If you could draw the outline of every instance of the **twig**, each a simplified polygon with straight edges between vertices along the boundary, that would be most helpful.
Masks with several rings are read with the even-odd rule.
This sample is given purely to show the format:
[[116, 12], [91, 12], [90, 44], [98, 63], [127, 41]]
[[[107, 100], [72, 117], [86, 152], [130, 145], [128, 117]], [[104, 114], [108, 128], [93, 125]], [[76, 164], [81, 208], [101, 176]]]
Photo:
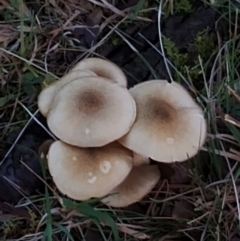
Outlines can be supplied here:
[[2, 51], [12, 56], [17, 58], [30, 65], [31, 66], [33, 66], [42, 71], [45, 73], [46, 73], [54, 77], [54, 78], [58, 78], [57, 76], [50, 72], [49, 72], [43, 68], [35, 64], [30, 61], [27, 60], [16, 54], [5, 49], [0, 47], [0, 51]]
[[[57, 139], [43, 124], [35, 117], [35, 115], [31, 113], [25, 105], [19, 101], [18, 102], [23, 108], [31, 117], [31, 119], [32, 119], [45, 130], [47, 134], [53, 138], [54, 140], [58, 140]], [[39, 111], [39, 110], [40, 109], [36, 110]]]
[[160, 46], [164, 61], [166, 68], [170, 78], [171, 82], [173, 82], [173, 80], [168, 64], [166, 59], [167, 59], [165, 55], [165, 53], [162, 40], [161, 27], [161, 23], [162, 7], [162, 0], [161, 0], [159, 4], [158, 19], [158, 28], [159, 38]]
[[25, 125], [21, 131], [18, 136], [15, 140], [14, 142], [8, 151], [5, 155], [3, 159], [1, 160], [0, 165], [0, 167], [11, 152], [19, 140], [26, 129], [32, 120], [38, 112], [38, 110], [33, 114], [32, 115], [32, 116]]

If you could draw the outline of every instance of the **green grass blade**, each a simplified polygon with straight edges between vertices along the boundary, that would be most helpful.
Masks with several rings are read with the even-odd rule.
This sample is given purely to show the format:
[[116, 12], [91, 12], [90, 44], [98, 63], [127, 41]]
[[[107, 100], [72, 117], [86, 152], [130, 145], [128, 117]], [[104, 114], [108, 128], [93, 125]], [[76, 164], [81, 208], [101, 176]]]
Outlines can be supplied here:
[[120, 240], [118, 229], [116, 224], [112, 217], [105, 212], [100, 211], [95, 208], [91, 206], [86, 202], [78, 203], [72, 201], [68, 199], [63, 199], [63, 203], [66, 207], [71, 209], [75, 209], [84, 215], [90, 218], [91, 219], [96, 219], [105, 222], [112, 230], [115, 240]]
[[66, 235], [70, 241], [76, 241], [74, 239], [67, 229], [61, 225], [57, 223], [52, 224], [54, 225]]
[[[45, 186], [45, 207], [47, 214], [47, 225], [45, 231], [45, 232], [47, 236], [47, 241], [51, 241], [53, 240], [52, 237], [53, 230], [52, 229], [52, 223], [51, 208], [51, 204], [49, 196], [49, 194], [47, 186]], [[40, 159], [41, 163], [41, 167], [43, 175], [44, 180], [46, 180], [46, 170], [43, 164], [42, 165], [43, 161], [41, 160]]]
[[94, 224], [98, 227], [98, 229], [104, 240], [104, 241], [108, 241], [108, 240], [105, 235], [103, 230], [102, 229], [100, 224], [98, 220], [94, 218], [92, 220]]

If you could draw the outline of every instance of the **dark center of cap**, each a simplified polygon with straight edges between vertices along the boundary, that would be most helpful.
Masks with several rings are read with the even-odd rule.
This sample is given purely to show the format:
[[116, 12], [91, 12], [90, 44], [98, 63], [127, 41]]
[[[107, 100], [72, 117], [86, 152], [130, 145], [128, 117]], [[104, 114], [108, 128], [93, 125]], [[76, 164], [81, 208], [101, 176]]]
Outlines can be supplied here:
[[167, 102], [163, 100], [159, 100], [151, 99], [150, 101], [149, 99], [148, 108], [149, 108], [148, 113], [149, 118], [153, 119], [162, 123], [168, 123], [173, 121], [175, 114], [176, 116], [176, 111], [174, 107], [170, 104]]
[[98, 112], [103, 106], [105, 101], [103, 100], [105, 99], [102, 93], [97, 90], [89, 89], [91, 90], [87, 90], [80, 94], [78, 98], [78, 107], [81, 112], [83, 112], [87, 114], [92, 114]]

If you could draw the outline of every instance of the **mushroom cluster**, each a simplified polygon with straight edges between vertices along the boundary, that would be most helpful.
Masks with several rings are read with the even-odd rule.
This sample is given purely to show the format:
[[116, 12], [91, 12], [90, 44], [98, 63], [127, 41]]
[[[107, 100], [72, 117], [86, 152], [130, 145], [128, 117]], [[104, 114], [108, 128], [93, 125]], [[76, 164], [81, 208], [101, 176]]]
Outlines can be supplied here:
[[113, 207], [124, 207], [138, 201], [151, 191], [160, 179], [160, 172], [156, 163], [150, 165], [149, 157], [157, 162], [179, 162], [184, 161], [197, 154], [204, 143], [206, 138], [207, 127], [202, 110], [184, 88], [176, 82], [169, 83], [165, 80], [151, 80], [135, 85], [132, 89], [127, 89], [127, 78], [120, 68], [111, 62], [100, 58], [88, 58], [79, 62], [64, 76], [41, 91], [38, 100], [39, 111], [46, 117], [48, 126], [52, 132], [59, 140], [49, 143], [47, 159], [49, 171], [59, 191], [71, 198], [82, 201], [94, 197], [100, 198], [103, 203]]

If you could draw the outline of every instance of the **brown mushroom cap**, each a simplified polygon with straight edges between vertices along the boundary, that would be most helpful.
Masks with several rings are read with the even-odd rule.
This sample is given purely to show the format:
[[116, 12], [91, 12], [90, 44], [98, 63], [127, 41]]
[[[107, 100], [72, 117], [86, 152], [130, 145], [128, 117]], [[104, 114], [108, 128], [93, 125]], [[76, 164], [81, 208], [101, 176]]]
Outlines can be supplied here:
[[137, 108], [137, 117], [130, 131], [119, 140], [121, 144], [138, 153], [149, 157], [157, 161], [166, 162], [184, 161], [193, 156], [199, 151], [200, 147], [204, 144], [207, 132], [207, 127], [202, 110], [195, 102], [188, 92], [179, 84], [175, 82], [169, 83], [165, 80], [153, 80], [141, 83], [130, 89], [130, 91], [135, 100]]
[[49, 85], [49, 86], [43, 89], [40, 93], [38, 97], [38, 107], [43, 116], [45, 116], [46, 117], [49, 111], [52, 101], [60, 89], [65, 85], [74, 80], [78, 79], [82, 77], [93, 76], [97, 76], [95, 73], [89, 70], [85, 70], [83, 71], [77, 70], [79, 71], [74, 71], [67, 74], [63, 76], [63, 77]]
[[83, 148], [71, 146], [61, 141], [55, 141], [50, 147], [48, 155], [48, 165], [49, 171], [59, 191], [71, 198], [78, 200], [86, 200], [92, 197], [102, 197], [108, 193], [123, 181], [132, 169], [132, 152], [120, 145], [111, 144], [98, 148]]
[[125, 180], [118, 186], [110, 192], [110, 195], [105, 198], [104, 197], [101, 201], [107, 205], [114, 207], [125, 207], [140, 200], [152, 190], [152, 188], [156, 185], [160, 178], [160, 172], [157, 165], [148, 165], [146, 166], [139, 166], [133, 167], [133, 168]]
[[61, 89], [55, 97], [53, 101], [47, 118], [47, 122], [50, 130], [61, 140], [69, 144], [82, 147], [96, 147], [105, 145], [118, 139], [129, 131], [136, 117], [136, 107], [134, 99], [126, 88], [118, 86], [117, 84], [106, 81], [106, 79], [99, 77], [84, 77], [80, 79], [72, 81]]
[[38, 154], [41, 159], [46, 158], [48, 154], [49, 149], [51, 145], [54, 141], [55, 140], [49, 139], [48, 139], [42, 143], [38, 149]]
[[87, 58], [82, 60], [74, 66], [71, 70], [71, 71], [78, 70], [90, 70], [94, 72], [99, 76], [107, 79], [111, 79], [115, 81], [118, 85], [125, 87], [127, 87], [127, 80], [126, 76], [122, 70], [115, 64], [114, 63], [107, 60], [105, 60], [101, 58], [91, 57], [93, 58]]

